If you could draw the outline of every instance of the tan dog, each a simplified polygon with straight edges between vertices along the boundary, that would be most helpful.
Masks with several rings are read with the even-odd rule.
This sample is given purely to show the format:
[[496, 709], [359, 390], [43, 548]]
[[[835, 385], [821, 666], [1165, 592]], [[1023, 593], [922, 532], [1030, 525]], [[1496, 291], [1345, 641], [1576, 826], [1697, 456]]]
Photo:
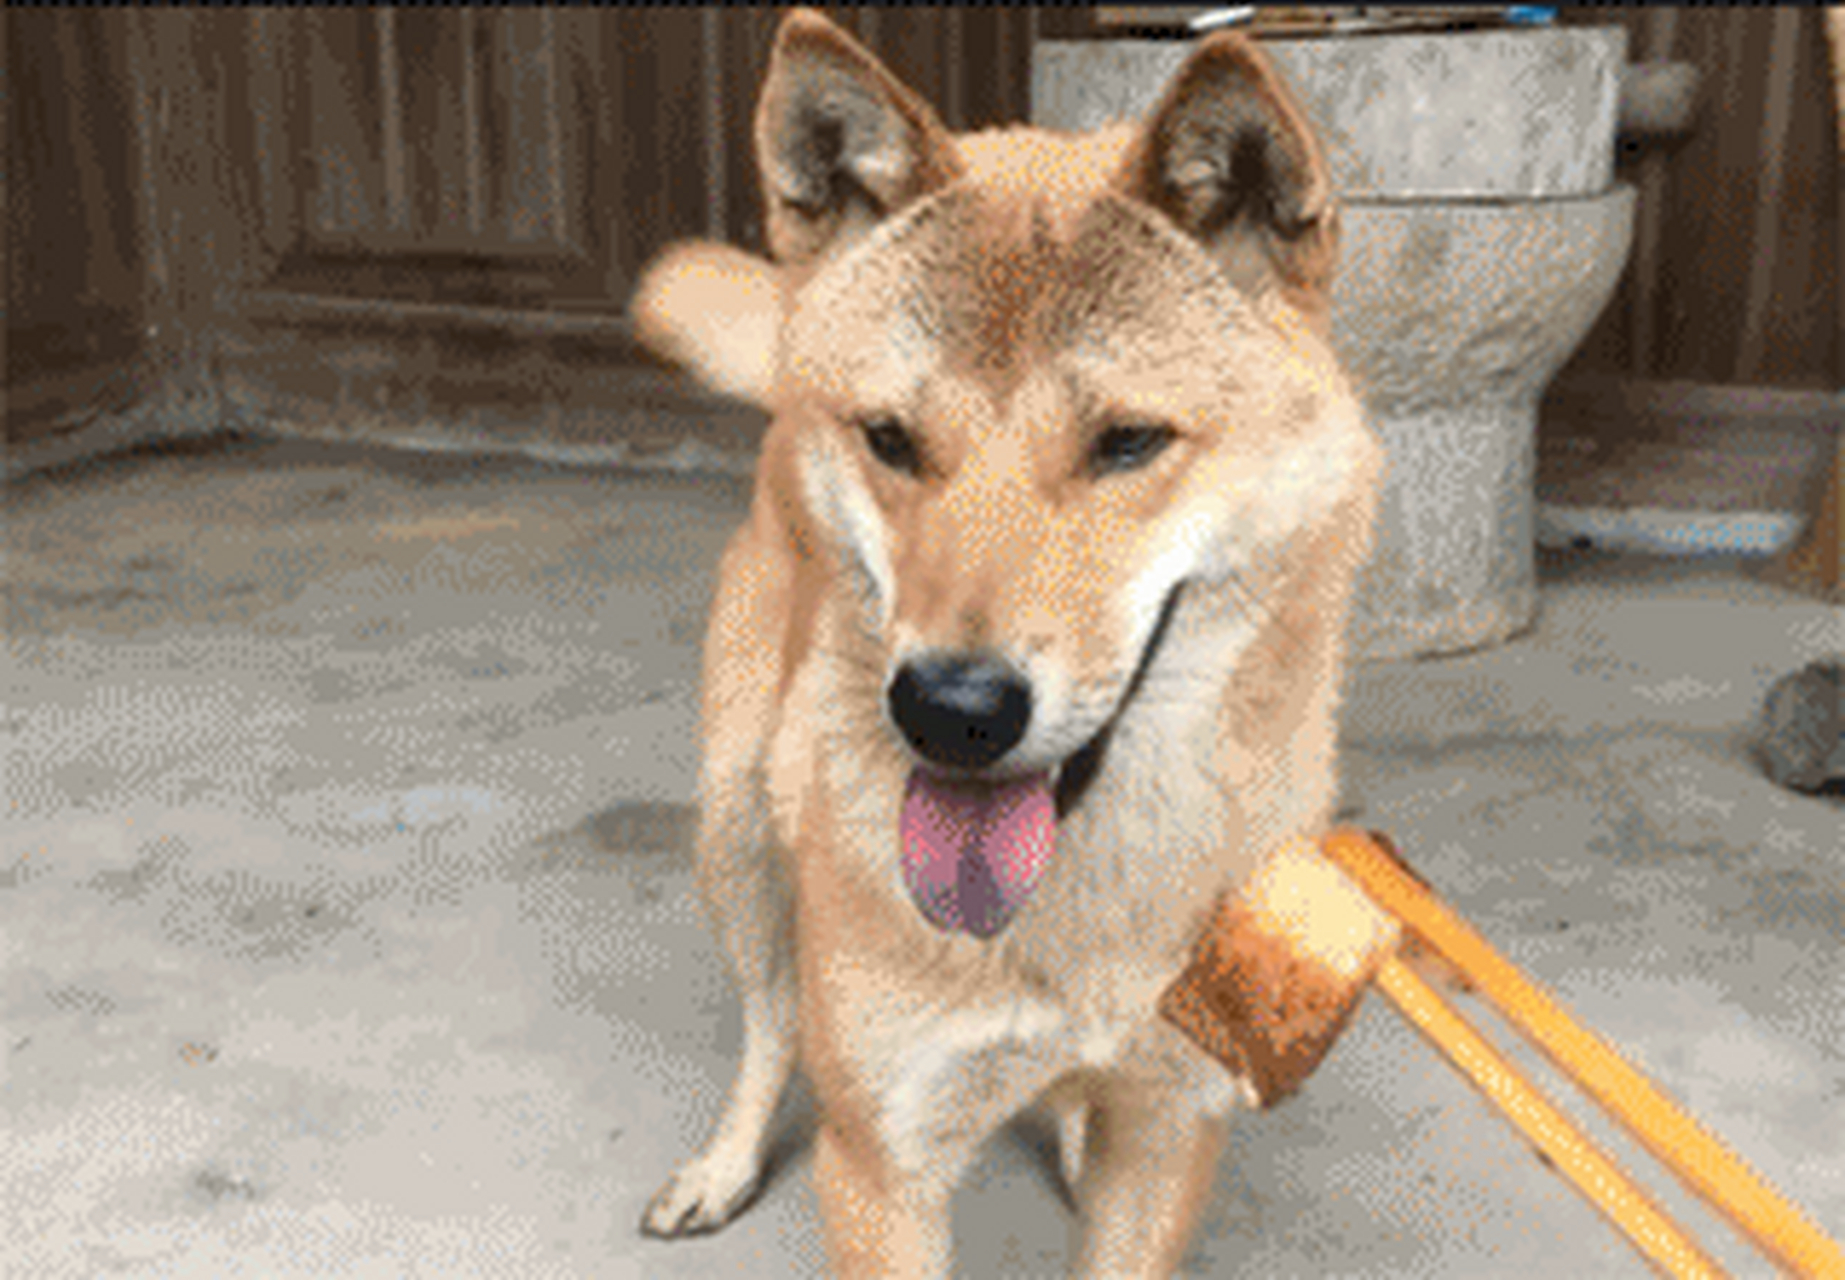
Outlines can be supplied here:
[[1155, 1014], [1217, 904], [1291, 841], [1329, 825], [1345, 615], [1376, 502], [1381, 457], [1325, 342], [1326, 295], [1338, 236], [1327, 171], [1297, 107], [1254, 47], [1230, 35], [1203, 42], [1143, 124], [1080, 137], [1020, 129], [957, 137], [860, 47], [821, 17], [798, 12], [780, 29], [756, 123], [773, 265], [716, 245], [679, 246], [649, 272], [635, 303], [645, 340], [772, 413], [750, 516], [725, 555], [707, 646], [699, 882], [745, 1002], [744, 1059], [717, 1137], [656, 1196], [643, 1226], [661, 1236], [716, 1229], [740, 1208], [760, 1177], [766, 1128], [798, 1054], [819, 1100], [816, 1170], [835, 1268], [843, 1274], [947, 1274], [951, 1191], [983, 1140], [1034, 1102], [1058, 1113], [1086, 1227], [1079, 1265], [1090, 1274], [1165, 1274], [1177, 1264], [1211, 1180], [1227, 1114], [1253, 1092]]

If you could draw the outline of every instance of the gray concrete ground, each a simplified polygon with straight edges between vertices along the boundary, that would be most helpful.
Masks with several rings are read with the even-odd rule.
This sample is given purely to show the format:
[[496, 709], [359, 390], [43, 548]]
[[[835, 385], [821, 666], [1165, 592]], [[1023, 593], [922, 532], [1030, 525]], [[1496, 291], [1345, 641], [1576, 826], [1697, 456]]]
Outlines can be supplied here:
[[[739, 1018], [698, 917], [687, 864], [697, 647], [717, 553], [747, 497], [742, 481], [275, 444], [113, 460], [24, 481], [6, 491], [5, 812], [0, 831], [0, 1268], [9, 1276], [786, 1276], [820, 1271], [803, 1099], [788, 1108], [776, 1170], [760, 1202], [722, 1235], [670, 1245], [638, 1236], [645, 1197], [709, 1132], [738, 1047]], [[1839, 801], [1776, 791], [1751, 758], [1752, 720], [1772, 679], [1841, 646], [1839, 613], [1754, 582], [1732, 565], [1583, 555], [1546, 566], [1541, 621], [1514, 644], [1469, 656], [1364, 669], [1349, 710], [1349, 777], [1366, 823], [1393, 832], [1422, 872], [1481, 928], [1839, 1236], [1845, 1227], [1845, 846]], [[1373, 1000], [1302, 1098], [1237, 1125], [1189, 1271], [1224, 1276], [1642, 1276], [1644, 1267], [1387, 1008]], [[1022, 1126], [993, 1143], [956, 1202], [961, 1271], [970, 1276], [1059, 1275], [1069, 1226], [1043, 1137]], [[1715, 1251], [1742, 1275], [1770, 1275], [1766, 1264], [1667, 1190]]]

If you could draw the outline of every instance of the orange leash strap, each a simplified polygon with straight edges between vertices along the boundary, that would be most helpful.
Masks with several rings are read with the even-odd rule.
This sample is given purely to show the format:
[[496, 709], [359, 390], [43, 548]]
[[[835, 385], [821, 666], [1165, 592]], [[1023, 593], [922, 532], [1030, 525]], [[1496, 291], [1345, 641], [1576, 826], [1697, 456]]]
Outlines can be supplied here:
[[[1563, 1074], [1572, 1080], [1689, 1189], [1788, 1273], [1806, 1280], [1845, 1278], [1845, 1250], [1600, 1039], [1585, 1029], [1449, 908], [1411, 872], [1384, 837], [1340, 828], [1321, 843], [1326, 855], [1484, 999]], [[1664, 1275], [1721, 1276], [1723, 1271], [1641, 1190], [1399, 957], [1391, 955], [1379, 970], [1374, 985], [1529, 1138]]]

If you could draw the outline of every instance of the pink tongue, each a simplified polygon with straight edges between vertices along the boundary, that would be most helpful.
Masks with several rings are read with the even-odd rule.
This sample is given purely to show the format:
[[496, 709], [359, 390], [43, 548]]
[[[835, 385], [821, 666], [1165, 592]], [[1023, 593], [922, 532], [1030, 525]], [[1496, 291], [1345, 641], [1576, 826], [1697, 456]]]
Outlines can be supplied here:
[[941, 929], [965, 931], [983, 940], [1000, 932], [1032, 891], [1049, 861], [1055, 845], [1055, 815], [1048, 775], [1038, 775], [997, 785], [955, 784], [918, 768], [909, 779], [901, 815], [902, 865], [906, 886], [924, 916]]

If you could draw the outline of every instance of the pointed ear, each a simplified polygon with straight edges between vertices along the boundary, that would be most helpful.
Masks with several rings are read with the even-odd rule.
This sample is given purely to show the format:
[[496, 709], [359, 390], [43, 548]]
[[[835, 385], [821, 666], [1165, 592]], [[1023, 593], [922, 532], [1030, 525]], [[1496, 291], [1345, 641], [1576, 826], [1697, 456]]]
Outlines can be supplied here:
[[773, 385], [783, 307], [781, 274], [774, 265], [729, 246], [705, 242], [688, 242], [670, 247], [645, 271], [629, 307], [637, 338], [656, 355], [686, 366], [713, 389], [766, 407]]
[[1238, 285], [1253, 293], [1281, 286], [1298, 306], [1322, 317], [1337, 252], [1338, 229], [1329, 171], [1304, 114], [1264, 56], [1242, 36], [1225, 32], [1202, 42], [1175, 77], [1125, 157], [1121, 180], [1131, 195], [1155, 206], [1214, 253]]
[[871, 55], [833, 24], [812, 11], [796, 10], [782, 24], [772, 53], [756, 120], [756, 145], [762, 178], [769, 245], [778, 262], [798, 263], [830, 255], [915, 199], [958, 177], [962, 165], [954, 143], [929, 106], [898, 82]]

